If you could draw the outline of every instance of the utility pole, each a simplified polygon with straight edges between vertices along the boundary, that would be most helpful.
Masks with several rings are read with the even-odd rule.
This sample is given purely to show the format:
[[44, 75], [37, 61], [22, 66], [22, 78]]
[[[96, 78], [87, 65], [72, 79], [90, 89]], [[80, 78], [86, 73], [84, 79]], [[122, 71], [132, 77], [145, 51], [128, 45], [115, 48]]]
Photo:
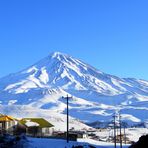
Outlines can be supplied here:
[[114, 148], [116, 148], [116, 114], [113, 115], [114, 121], [113, 119], [114, 125]]
[[65, 97], [61, 97], [66, 99], [67, 109], [67, 132], [66, 137], [67, 139], [67, 143], [69, 143], [69, 99], [73, 97], [69, 97], [67, 93], [67, 96]]
[[126, 135], [125, 128], [125, 124], [124, 127], [124, 141], [126, 145]]
[[121, 130], [122, 126], [121, 123], [122, 125], [121, 120], [121, 116], [119, 112], [119, 120], [120, 132], [120, 148], [122, 148], [122, 134]]

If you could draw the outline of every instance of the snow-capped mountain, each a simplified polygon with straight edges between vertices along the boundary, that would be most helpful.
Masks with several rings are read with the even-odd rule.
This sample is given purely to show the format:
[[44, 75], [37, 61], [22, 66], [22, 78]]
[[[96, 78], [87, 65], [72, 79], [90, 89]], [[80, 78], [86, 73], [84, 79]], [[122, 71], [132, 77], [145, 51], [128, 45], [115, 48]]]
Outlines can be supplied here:
[[54, 52], [47, 57], [26, 69], [14, 74], [9, 75], [0, 79], [0, 102], [2, 107], [0, 107], [0, 111], [5, 113], [12, 114], [12, 112], [17, 115], [18, 115], [23, 106], [28, 107], [28, 114], [30, 107], [32, 113], [32, 107], [35, 111], [40, 110], [40, 112], [48, 111], [49, 110], [56, 113], [62, 114], [66, 112], [66, 102], [62, 96], [67, 96], [65, 95], [74, 96], [69, 100], [70, 104], [70, 115], [81, 120], [85, 122], [104, 121], [111, 120], [113, 113], [118, 110], [121, 110], [123, 120], [135, 122], [140, 122], [147, 121], [148, 117], [148, 81], [144, 80], [137, 79], [131, 78], [121, 78], [102, 72], [91, 66], [79, 60], [68, 55], [57, 52]]

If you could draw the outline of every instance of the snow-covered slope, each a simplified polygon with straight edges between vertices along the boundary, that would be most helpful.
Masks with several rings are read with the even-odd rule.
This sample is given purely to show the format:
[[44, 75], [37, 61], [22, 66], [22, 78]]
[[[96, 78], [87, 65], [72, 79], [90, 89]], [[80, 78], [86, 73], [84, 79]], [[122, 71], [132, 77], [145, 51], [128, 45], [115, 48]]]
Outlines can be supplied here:
[[[8, 110], [12, 107], [16, 110], [18, 105], [24, 105], [31, 108], [35, 108], [37, 113], [37, 109], [41, 111], [48, 110], [61, 114], [64, 114], [66, 111], [66, 100], [62, 96], [68, 95], [74, 97], [69, 100], [70, 104], [70, 115], [81, 120], [88, 122], [111, 120], [113, 111], [114, 112], [117, 110], [121, 110], [122, 118], [127, 121], [138, 122], [142, 122], [148, 120], [148, 81], [144, 80], [137, 79], [131, 78], [121, 78], [111, 75], [105, 73], [100, 71], [89, 65], [79, 60], [68, 55], [57, 52], [51, 54], [47, 57], [26, 69], [14, 74], [9, 75], [0, 79], [0, 103], [7, 106]], [[1, 112], [6, 112], [6, 109], [1, 110]], [[12, 114], [10, 109], [10, 113], [8, 112], [6, 113]]]

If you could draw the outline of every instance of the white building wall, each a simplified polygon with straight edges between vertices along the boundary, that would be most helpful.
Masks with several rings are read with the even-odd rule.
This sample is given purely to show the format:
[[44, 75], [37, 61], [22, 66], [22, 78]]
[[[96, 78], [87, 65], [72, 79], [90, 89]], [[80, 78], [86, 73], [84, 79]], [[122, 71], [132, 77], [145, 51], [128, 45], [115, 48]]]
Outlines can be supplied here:
[[42, 134], [46, 136], [51, 136], [53, 133], [53, 128], [42, 128]]

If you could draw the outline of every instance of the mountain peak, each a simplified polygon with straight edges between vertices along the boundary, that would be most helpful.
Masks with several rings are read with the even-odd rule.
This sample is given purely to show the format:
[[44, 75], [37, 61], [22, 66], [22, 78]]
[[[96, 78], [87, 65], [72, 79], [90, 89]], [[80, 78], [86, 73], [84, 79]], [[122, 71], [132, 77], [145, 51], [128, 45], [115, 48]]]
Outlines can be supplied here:
[[53, 52], [48, 56], [54, 58], [65, 57], [69, 57], [67, 54], [56, 51], [57, 52]]
[[[143, 102], [148, 100], [148, 82], [143, 80], [129, 79], [121, 79], [115, 76], [110, 75], [100, 71], [96, 69], [90, 65], [78, 59], [63, 53], [59, 52], [53, 52], [53, 53], [31, 66], [22, 71], [7, 77], [0, 79], [0, 102], [1, 106], [6, 105], [10, 106], [15, 105], [17, 109], [19, 104], [20, 105], [38, 108], [39, 110], [44, 109], [48, 109], [56, 111], [62, 113], [65, 111], [65, 104], [61, 97], [66, 95], [73, 96], [73, 98], [70, 103], [70, 111], [71, 115], [80, 119], [84, 121], [94, 121], [100, 117], [100, 120], [105, 120], [110, 118], [112, 113], [117, 109], [121, 109], [122, 106], [124, 108], [121, 110], [125, 112], [124, 117], [133, 121], [143, 121], [148, 118], [140, 115], [148, 111], [143, 109], [148, 107]], [[142, 109], [137, 105], [140, 105], [143, 104]], [[124, 110], [129, 109], [129, 112]], [[129, 105], [134, 107], [128, 107]], [[135, 108], [135, 112], [133, 111]]]

